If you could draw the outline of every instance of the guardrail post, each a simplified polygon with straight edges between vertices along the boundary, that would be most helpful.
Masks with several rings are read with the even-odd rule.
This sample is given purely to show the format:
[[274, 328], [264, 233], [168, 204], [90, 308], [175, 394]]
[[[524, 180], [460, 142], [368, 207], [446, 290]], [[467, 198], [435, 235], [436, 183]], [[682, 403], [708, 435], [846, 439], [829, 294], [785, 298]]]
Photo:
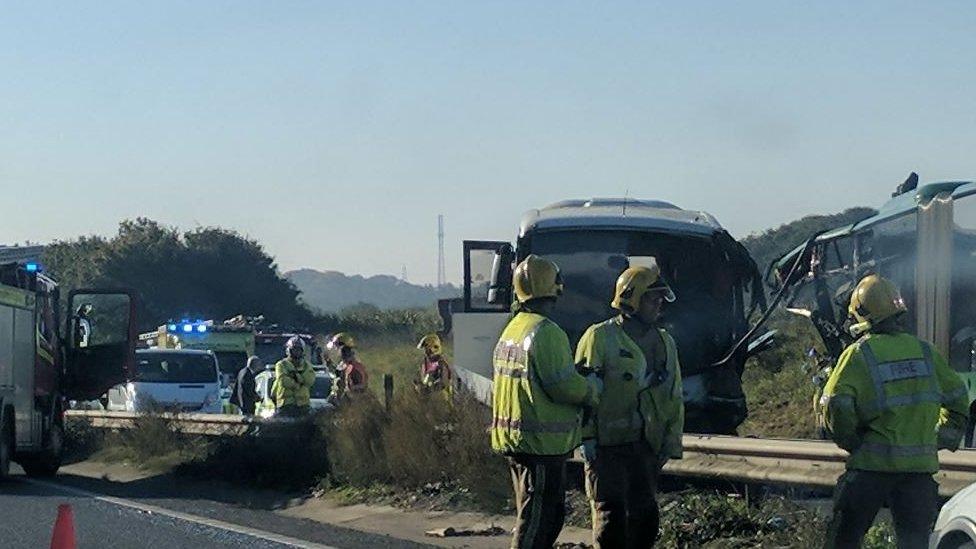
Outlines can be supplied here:
[[393, 374], [384, 374], [384, 400], [385, 408], [388, 413], [390, 412], [392, 403], [394, 386], [393, 381]]

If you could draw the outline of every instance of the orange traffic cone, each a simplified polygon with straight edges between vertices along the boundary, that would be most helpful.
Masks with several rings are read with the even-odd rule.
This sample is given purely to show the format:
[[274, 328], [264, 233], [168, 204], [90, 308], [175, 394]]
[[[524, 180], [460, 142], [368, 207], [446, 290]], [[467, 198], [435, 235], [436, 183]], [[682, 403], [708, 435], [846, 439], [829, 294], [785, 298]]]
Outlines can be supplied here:
[[58, 513], [54, 527], [50, 549], [76, 549], [75, 529], [74, 525], [73, 512], [71, 506], [67, 504], [61, 504], [58, 508]]

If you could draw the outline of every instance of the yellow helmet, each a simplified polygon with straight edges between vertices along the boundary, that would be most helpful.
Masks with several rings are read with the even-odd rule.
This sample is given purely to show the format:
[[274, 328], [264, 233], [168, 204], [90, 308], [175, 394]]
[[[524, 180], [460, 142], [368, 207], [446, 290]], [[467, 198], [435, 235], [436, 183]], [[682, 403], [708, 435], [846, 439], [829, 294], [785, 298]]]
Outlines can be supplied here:
[[851, 327], [852, 333], [856, 334], [865, 332], [878, 323], [908, 310], [897, 287], [890, 281], [876, 274], [872, 274], [865, 277], [860, 281], [852, 293], [849, 308], [849, 314], [857, 320], [858, 324]]
[[627, 313], [633, 313], [638, 309], [643, 295], [650, 291], [659, 291], [664, 292], [664, 299], [668, 302], [674, 302], [676, 298], [669, 285], [663, 279], [659, 268], [655, 262], [651, 267], [641, 266], [631, 267], [623, 271], [616, 281], [615, 291], [611, 306], [620, 311]]
[[341, 349], [342, 347], [355, 348], [356, 344], [354, 339], [349, 333], [341, 332], [334, 335], [328, 342], [326, 346], [329, 350], [337, 349]]
[[532, 254], [525, 258], [516, 268], [513, 274], [513, 283], [516, 296], [520, 303], [524, 303], [530, 300], [548, 297], [559, 297], [563, 291], [563, 285], [561, 276], [558, 266], [553, 262]]
[[437, 334], [432, 333], [424, 336], [420, 341], [417, 346], [418, 349], [429, 351], [430, 354], [435, 355], [441, 354], [442, 348], [442, 342]]

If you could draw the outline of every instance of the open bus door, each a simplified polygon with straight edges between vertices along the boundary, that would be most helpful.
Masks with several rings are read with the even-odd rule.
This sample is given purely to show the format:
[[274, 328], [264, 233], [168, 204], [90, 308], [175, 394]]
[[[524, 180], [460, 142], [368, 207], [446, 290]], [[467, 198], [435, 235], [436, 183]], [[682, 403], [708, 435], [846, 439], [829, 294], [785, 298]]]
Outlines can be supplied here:
[[464, 256], [463, 289], [460, 311], [451, 311], [451, 327], [455, 370], [461, 382], [483, 402], [489, 402], [493, 372], [492, 353], [501, 332], [510, 317], [511, 303], [511, 273], [514, 254], [511, 244], [505, 242], [483, 241], [463, 241]]
[[127, 290], [80, 289], [69, 292], [68, 315], [64, 334], [65, 348], [65, 380], [63, 393], [70, 400], [93, 400], [99, 398], [110, 388], [135, 377], [135, 349], [138, 337], [136, 326], [134, 293]]

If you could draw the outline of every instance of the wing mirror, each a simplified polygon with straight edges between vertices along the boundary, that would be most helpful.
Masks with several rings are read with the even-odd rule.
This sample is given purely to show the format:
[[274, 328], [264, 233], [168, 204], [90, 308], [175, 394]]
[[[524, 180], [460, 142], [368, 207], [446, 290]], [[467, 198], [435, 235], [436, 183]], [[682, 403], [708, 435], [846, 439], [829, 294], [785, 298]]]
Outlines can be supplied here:
[[487, 300], [489, 304], [498, 305], [511, 305], [512, 299], [513, 265], [515, 257], [514, 250], [510, 244], [502, 244], [495, 252], [492, 265], [491, 279], [488, 291]]

